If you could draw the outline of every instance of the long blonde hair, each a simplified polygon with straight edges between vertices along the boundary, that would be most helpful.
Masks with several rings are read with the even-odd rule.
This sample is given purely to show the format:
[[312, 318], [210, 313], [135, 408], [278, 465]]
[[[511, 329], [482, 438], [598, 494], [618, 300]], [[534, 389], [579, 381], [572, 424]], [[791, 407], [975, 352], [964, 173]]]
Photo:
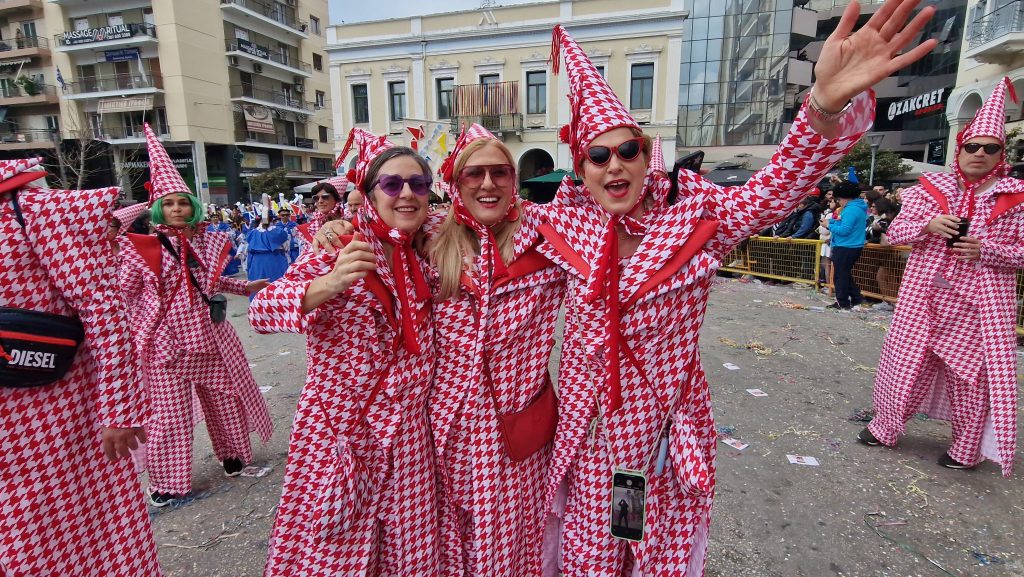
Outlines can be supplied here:
[[[441, 284], [437, 300], [441, 301], [458, 296], [461, 285], [461, 275], [466, 264], [463, 257], [479, 255], [480, 249], [480, 242], [474, 230], [470, 226], [456, 222], [454, 206], [448, 214], [428, 249], [430, 259], [439, 272]], [[514, 235], [519, 225], [519, 219], [512, 222], [503, 220], [491, 227], [501, 259], [508, 264], [514, 256]], [[476, 140], [468, 144], [455, 161], [453, 174], [457, 175], [475, 152], [487, 146], [495, 146], [504, 154], [510, 165], [515, 166], [511, 153], [505, 145], [499, 141], [490, 138]], [[518, 184], [514, 189], [513, 205], [519, 209]]]

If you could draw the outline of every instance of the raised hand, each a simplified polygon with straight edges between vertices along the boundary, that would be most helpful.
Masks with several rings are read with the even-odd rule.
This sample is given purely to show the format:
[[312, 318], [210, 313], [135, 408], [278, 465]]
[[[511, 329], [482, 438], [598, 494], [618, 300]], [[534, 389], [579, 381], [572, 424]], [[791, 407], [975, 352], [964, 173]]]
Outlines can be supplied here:
[[929, 53], [938, 44], [936, 39], [928, 39], [904, 53], [900, 54], [918, 35], [936, 11], [933, 6], [924, 7], [908, 24], [908, 19], [921, 0], [887, 0], [861, 29], [853, 31], [860, 12], [859, 4], [854, 0], [847, 6], [837, 27], [824, 44], [815, 69], [814, 99], [820, 107], [829, 112], [838, 112], [855, 96]]

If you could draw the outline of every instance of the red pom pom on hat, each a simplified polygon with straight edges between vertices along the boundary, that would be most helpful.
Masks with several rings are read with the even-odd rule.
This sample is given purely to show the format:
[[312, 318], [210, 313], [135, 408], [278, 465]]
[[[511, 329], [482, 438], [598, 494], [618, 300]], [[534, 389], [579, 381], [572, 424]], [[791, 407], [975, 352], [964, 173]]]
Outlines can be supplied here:
[[571, 135], [570, 132], [571, 130], [570, 125], [566, 124], [567, 125], [563, 125], [559, 131], [558, 137], [560, 142], [567, 144], [569, 144]]

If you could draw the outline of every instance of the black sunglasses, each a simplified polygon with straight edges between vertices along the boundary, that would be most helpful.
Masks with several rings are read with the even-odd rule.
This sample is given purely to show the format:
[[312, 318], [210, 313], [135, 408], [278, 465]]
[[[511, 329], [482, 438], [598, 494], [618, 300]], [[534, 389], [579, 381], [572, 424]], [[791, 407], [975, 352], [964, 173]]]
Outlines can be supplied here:
[[586, 153], [588, 160], [597, 166], [604, 166], [610, 161], [613, 153], [619, 157], [622, 161], [633, 161], [641, 152], [644, 139], [641, 137], [636, 137], [625, 141], [613, 148], [606, 146], [592, 146], [587, 149]]
[[997, 143], [982, 144], [978, 143], [968, 143], [963, 145], [964, 150], [972, 155], [982, 149], [988, 155], [994, 155], [1002, 150], [1002, 145]]
[[321, 194], [313, 196], [314, 201], [318, 200], [322, 200], [327, 201], [333, 199], [333, 197], [329, 194]]

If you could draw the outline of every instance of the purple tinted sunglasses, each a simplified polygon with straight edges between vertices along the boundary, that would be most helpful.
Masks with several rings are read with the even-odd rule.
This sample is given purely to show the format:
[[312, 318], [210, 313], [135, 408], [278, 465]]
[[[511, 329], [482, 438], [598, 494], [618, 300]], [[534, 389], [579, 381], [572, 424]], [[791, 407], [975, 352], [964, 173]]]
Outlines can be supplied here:
[[425, 196], [429, 194], [432, 183], [432, 177], [421, 175], [414, 175], [408, 178], [404, 178], [397, 175], [383, 174], [378, 177], [377, 183], [373, 186], [379, 186], [382, 191], [390, 197], [396, 197], [400, 195], [405, 185], [408, 184], [411, 190], [418, 196]]

